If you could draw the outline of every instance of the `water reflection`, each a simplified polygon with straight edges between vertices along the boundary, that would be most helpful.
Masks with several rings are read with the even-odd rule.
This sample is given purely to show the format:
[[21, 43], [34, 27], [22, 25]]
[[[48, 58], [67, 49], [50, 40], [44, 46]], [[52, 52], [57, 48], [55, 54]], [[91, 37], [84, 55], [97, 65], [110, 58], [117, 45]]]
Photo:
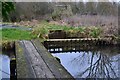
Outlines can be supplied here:
[[[93, 47], [91, 46], [84, 48], [72, 46], [72, 47], [70, 46], [66, 48], [65, 48], [64, 44], [63, 46], [59, 46], [59, 48], [56, 46], [48, 47], [47, 49], [51, 52], [53, 56], [58, 57], [60, 59], [61, 63], [73, 77], [78, 78], [119, 78], [120, 69], [119, 64], [120, 66], [120, 52], [119, 47], [112, 46], [108, 47], [110, 46], [95, 46]], [[61, 50], [58, 49], [60, 48]]]
[[0, 66], [1, 77], [4, 78], [10, 78], [10, 59], [8, 55], [4, 54], [1, 53], [0, 56], [0, 61], [1, 59], [0, 64], [1, 68]]
[[101, 53], [100, 51], [96, 52], [92, 52], [91, 51], [87, 52], [75, 52], [69, 53], [71, 52], [63, 53], [55, 53], [52, 55], [57, 57], [61, 60], [61, 64], [76, 78], [118, 78], [119, 76], [119, 70], [118, 66], [120, 65], [118, 65], [120, 62], [119, 58], [120, 54], [113, 56], [112, 57], [105, 54], [106, 53]]
[[0, 70], [1, 76], [0, 74], [1, 78], [5, 78], [10, 79], [10, 73], [11, 75], [10, 68], [10, 62], [11, 58], [15, 57], [14, 54], [14, 52], [12, 51], [1, 51], [0, 54]]
[[32, 28], [29, 28], [21, 26], [14, 25], [6, 24], [0, 24], [0, 29], [14, 29], [27, 30], [32, 30]]
[[8, 56], [6, 55], [4, 55], [0, 54], [0, 59], [2, 60], [0, 64], [2, 66], [0, 70], [1, 73], [2, 71], [2, 78], [10, 78], [10, 67], [9, 63], [10, 65], [10, 60]]

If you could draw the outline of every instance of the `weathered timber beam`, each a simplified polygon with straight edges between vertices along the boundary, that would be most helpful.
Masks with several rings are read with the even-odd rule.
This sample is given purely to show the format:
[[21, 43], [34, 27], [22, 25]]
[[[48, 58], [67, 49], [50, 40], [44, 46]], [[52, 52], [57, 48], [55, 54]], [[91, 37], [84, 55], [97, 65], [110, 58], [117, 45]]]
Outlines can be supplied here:
[[17, 75], [17, 79], [28, 78], [35, 78], [35, 75], [31, 67], [33, 66], [30, 66], [28, 61], [26, 57], [28, 57], [24, 54], [26, 54], [26, 50], [25, 49], [22, 41], [17, 41], [19, 42], [15, 42], [16, 52], [16, 64], [17, 68], [16, 66]]
[[47, 50], [40, 42], [39, 40], [32, 40], [33, 43], [39, 53], [49, 68], [53, 74], [54, 74], [55, 78], [59, 79], [64, 78], [66, 78], [70, 80], [74, 80], [75, 79], [71, 76], [70, 72], [69, 74], [68, 71], [56, 60], [57, 59], [53, 57]]

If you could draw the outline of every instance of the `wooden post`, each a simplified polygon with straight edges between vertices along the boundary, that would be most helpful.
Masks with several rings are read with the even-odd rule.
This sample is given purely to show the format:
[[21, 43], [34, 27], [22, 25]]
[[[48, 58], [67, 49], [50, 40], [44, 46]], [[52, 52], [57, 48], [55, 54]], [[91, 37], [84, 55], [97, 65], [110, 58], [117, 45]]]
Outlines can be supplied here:
[[17, 76], [16, 75], [16, 58], [11, 58], [10, 63], [10, 79], [12, 80], [16, 80]]

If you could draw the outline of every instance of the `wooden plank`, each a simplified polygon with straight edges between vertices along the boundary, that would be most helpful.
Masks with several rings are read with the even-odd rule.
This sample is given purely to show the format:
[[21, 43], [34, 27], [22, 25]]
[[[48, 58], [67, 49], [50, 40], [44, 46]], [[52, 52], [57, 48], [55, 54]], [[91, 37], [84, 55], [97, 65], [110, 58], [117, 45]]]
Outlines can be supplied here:
[[34, 40], [32, 41], [34, 45], [40, 54], [41, 56], [44, 60], [47, 65], [53, 74], [54, 74], [55, 78], [59, 79], [62, 78], [68, 78], [72, 80], [73, 79], [74, 80], [74, 78], [69, 74], [71, 73], [68, 73], [66, 69], [52, 56], [47, 50], [48, 49], [44, 49], [46, 48], [41, 44], [39, 40]]
[[23, 41], [24, 44], [27, 51], [28, 51], [27, 55], [31, 58], [29, 59], [33, 68], [36, 75], [36, 78], [55, 78], [51, 71], [49, 69], [46, 65], [45, 63], [37, 51], [33, 45], [30, 41]]
[[22, 42], [15, 42], [16, 52], [16, 61], [17, 65], [16, 63], [17, 68], [16, 66], [17, 74], [17, 79], [22, 78], [35, 78], [35, 74], [33, 72], [31, 67], [30, 69], [31, 65], [30, 67], [29, 65], [24, 54], [25, 54], [25, 52], [24, 47]]
[[95, 41], [99, 40], [102, 40], [109, 41], [113, 39], [111, 38], [80, 38], [76, 39], [48, 39], [45, 41], [79, 41], [86, 40], [84, 41], [89, 40], [94, 40], [92, 41], [97, 40]]

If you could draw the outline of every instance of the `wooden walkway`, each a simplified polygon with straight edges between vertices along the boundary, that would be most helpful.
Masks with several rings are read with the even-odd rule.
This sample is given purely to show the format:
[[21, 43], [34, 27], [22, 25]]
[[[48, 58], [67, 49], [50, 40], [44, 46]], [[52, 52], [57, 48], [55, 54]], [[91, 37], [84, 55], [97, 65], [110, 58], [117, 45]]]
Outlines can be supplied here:
[[72, 42], [76, 43], [79, 43], [84, 46], [84, 45], [88, 44], [86, 45], [113, 45], [114, 43], [113, 39], [111, 38], [76, 38], [74, 39], [46, 39], [48, 40], [44, 41], [45, 45], [47, 42], [47, 46], [48, 44], [52, 44], [58, 42], [63, 42], [63, 43], [67, 42], [74, 43]]
[[113, 39], [111, 38], [77, 38], [73, 39], [48, 39], [45, 41], [98, 41], [98, 40], [111, 41]]
[[61, 64], [48, 52], [40, 42], [39, 40], [29, 41], [28, 41], [22, 40], [24, 41], [20, 41], [16, 42], [16, 55], [17, 61], [16, 59], [17, 67], [17, 78], [48, 78], [46, 79], [50, 78], [57, 79], [65, 78], [69, 78], [70, 80], [74, 79]]

